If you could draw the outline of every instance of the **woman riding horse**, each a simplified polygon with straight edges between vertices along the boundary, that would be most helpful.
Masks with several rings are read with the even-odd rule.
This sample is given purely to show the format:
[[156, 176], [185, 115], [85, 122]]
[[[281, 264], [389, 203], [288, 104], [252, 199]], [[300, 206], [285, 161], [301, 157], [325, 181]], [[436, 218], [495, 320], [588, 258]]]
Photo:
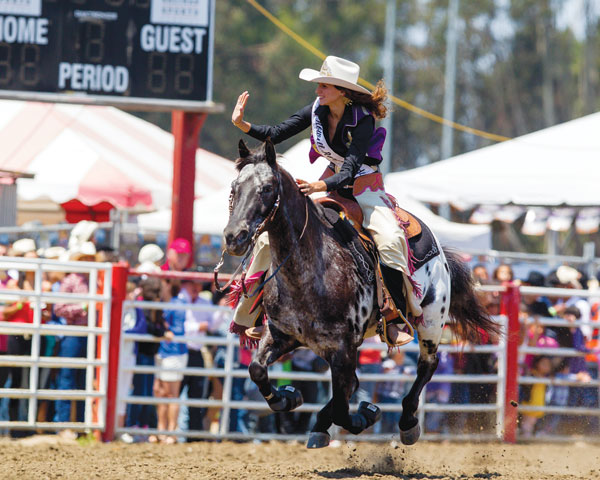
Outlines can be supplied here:
[[[361, 208], [364, 216], [363, 227], [369, 231], [377, 245], [388, 288], [396, 305], [401, 305], [404, 285], [408, 307], [413, 317], [420, 318], [423, 312], [420, 306], [420, 289], [412, 277], [413, 270], [404, 228], [395, 214], [384, 190], [382, 176], [378, 169], [382, 159], [381, 152], [386, 136], [385, 128], [375, 128], [375, 121], [385, 117], [387, 112], [384, 102], [387, 98], [387, 90], [381, 80], [372, 92], [358, 85], [359, 65], [344, 59], [329, 55], [324, 61], [320, 71], [303, 68], [298, 78], [319, 84], [316, 89], [317, 99], [277, 126], [257, 125], [244, 121], [244, 113], [249, 97], [247, 90], [240, 95], [232, 115], [232, 123], [242, 131], [261, 141], [270, 138], [275, 145], [311, 127], [311, 151], [309, 156], [312, 163], [321, 155], [332, 162], [320, 180], [309, 183], [303, 180], [296, 181], [305, 196], [317, 192], [337, 192], [346, 198], [354, 196]], [[254, 299], [242, 297], [234, 316], [233, 332], [259, 339], [263, 330], [261, 314], [256, 310], [251, 314]], [[269, 269], [270, 262], [267, 233], [263, 233], [256, 243], [253, 259], [248, 271], [248, 279]], [[400, 346], [411, 341], [412, 337], [391, 323], [386, 330], [390, 345]], [[353, 183], [359, 176], [364, 187], [359, 190]]]

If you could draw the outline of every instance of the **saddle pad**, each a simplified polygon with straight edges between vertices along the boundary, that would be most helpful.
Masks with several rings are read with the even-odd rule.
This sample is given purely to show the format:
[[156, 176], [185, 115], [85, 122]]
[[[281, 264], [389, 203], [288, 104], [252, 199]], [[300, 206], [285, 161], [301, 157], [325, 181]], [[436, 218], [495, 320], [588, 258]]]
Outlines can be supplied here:
[[375, 260], [372, 253], [367, 250], [363, 244], [359, 232], [353, 226], [349, 220], [341, 217], [339, 212], [332, 208], [323, 206], [323, 216], [326, 221], [336, 232], [338, 238], [344, 247], [348, 249], [360, 267], [361, 275], [365, 281], [373, 281], [374, 277], [374, 264]]
[[410, 214], [418, 223], [421, 229], [420, 233], [408, 239], [408, 241], [413, 257], [413, 263], [415, 270], [417, 270], [434, 257], [440, 254], [440, 250], [433, 234], [427, 225], [414, 215]]
[[422, 229], [422, 223], [414, 216], [410, 213], [396, 205], [395, 209], [395, 213], [398, 217], [403, 223], [408, 224], [406, 227], [406, 235], [408, 239], [415, 237], [421, 233]]

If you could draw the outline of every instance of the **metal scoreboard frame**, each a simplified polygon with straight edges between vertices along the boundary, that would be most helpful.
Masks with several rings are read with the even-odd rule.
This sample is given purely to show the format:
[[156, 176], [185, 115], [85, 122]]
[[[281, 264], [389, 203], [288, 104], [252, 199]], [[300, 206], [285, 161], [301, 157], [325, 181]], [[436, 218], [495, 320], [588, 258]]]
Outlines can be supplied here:
[[0, 98], [66, 103], [109, 105], [130, 109], [171, 111], [175, 110], [210, 113], [223, 111], [223, 106], [212, 101], [214, 26], [215, 0], [0, 0]]

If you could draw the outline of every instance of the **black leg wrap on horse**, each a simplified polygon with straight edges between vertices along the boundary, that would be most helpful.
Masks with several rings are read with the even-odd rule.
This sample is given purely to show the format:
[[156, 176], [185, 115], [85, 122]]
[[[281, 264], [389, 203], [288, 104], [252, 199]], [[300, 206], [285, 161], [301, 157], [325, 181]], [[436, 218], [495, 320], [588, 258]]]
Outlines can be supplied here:
[[271, 386], [271, 393], [269, 397], [264, 397], [272, 410], [278, 412], [288, 412], [298, 407], [303, 404], [303, 398], [301, 392], [292, 386], [291, 385], [280, 387], [278, 390]]
[[371, 426], [379, 420], [382, 414], [380, 408], [375, 405], [365, 401], [362, 401], [359, 405], [358, 411], [359, 412], [350, 416], [351, 421], [351, 425], [348, 429], [351, 433], [356, 434], [360, 433]]

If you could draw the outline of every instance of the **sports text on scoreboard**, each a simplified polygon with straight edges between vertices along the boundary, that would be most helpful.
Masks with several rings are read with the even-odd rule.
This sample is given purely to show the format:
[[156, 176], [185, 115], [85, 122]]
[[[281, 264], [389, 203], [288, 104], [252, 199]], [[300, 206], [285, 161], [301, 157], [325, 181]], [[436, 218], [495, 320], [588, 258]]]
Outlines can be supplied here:
[[212, 61], [214, 17], [214, 0], [0, 0], [0, 92], [17, 92], [20, 98], [48, 94], [64, 96], [71, 99], [95, 97], [102, 99], [125, 99], [130, 103], [143, 102], [147, 105], [154, 101], [161, 105], [212, 101]]

